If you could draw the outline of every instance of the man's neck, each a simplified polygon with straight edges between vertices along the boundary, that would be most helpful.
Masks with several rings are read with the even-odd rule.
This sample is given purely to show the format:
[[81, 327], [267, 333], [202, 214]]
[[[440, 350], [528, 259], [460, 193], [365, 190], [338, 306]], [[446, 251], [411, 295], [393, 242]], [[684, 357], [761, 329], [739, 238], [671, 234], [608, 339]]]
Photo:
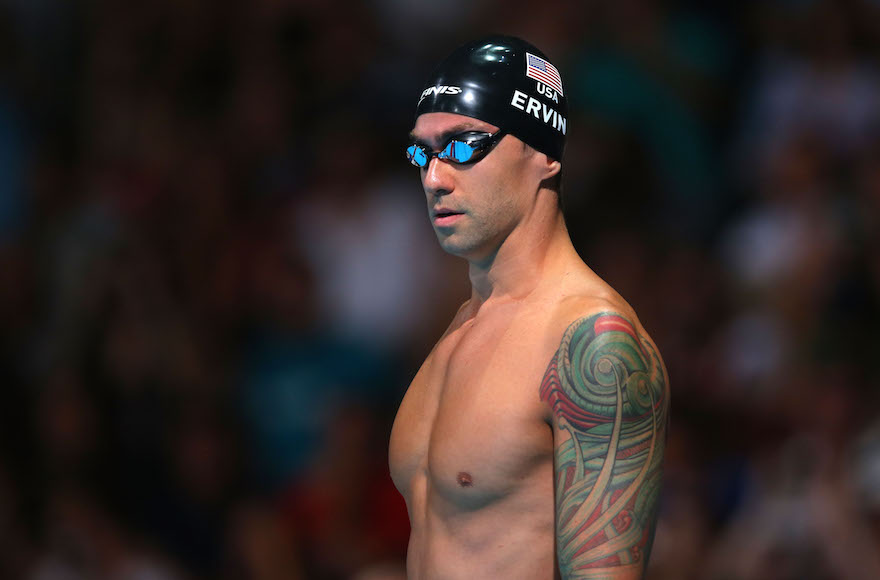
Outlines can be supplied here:
[[482, 260], [469, 262], [469, 275], [472, 287], [471, 305], [478, 308], [484, 303], [509, 300], [520, 300], [532, 294], [551, 269], [561, 267], [569, 260], [577, 257], [560, 211], [555, 211], [543, 217], [532, 215], [517, 226], [501, 244], [495, 252]]

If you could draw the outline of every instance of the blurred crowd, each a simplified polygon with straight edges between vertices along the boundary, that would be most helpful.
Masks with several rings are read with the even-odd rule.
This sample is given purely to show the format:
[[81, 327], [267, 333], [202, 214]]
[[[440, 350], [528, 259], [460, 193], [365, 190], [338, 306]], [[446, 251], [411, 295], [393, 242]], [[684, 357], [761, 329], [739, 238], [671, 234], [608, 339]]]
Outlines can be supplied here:
[[661, 514], [649, 575], [650, 579], [880, 579], [880, 384], [871, 369], [880, 359], [880, 7], [876, 0], [783, 0], [703, 3], [680, 0], [482, 0], [373, 0], [333, 3], [316, 0], [156, 0], [144, 3], [5, 0], [0, 12], [0, 577], [42, 580], [117, 579], [146, 580], [217, 579], [401, 580], [408, 533], [407, 510], [388, 477], [386, 446], [393, 416], [408, 382], [468, 291], [465, 263], [443, 254], [433, 238], [416, 172], [402, 154], [423, 81], [440, 58], [460, 43], [489, 32], [516, 33], [542, 48], [562, 72], [571, 110], [564, 182], [566, 221], [582, 258], [632, 304], [664, 354], [674, 394]]

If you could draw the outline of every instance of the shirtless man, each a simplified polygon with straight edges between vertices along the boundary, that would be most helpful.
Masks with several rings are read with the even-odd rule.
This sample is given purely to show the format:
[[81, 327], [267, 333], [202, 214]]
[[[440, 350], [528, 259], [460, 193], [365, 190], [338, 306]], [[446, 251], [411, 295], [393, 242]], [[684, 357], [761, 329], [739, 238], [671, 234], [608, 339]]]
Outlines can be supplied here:
[[433, 227], [443, 249], [468, 261], [472, 292], [415, 377], [400, 406], [391, 435], [389, 455], [392, 478], [407, 504], [412, 529], [406, 563], [409, 580], [599, 578], [607, 579], [642, 578], [648, 559], [655, 526], [669, 404], [668, 380], [658, 351], [626, 301], [585, 265], [572, 246], [559, 205], [559, 179], [567, 120], [566, 100], [558, 73], [537, 48], [517, 38], [494, 36], [462, 46], [438, 67], [422, 94], [407, 156], [419, 169]]

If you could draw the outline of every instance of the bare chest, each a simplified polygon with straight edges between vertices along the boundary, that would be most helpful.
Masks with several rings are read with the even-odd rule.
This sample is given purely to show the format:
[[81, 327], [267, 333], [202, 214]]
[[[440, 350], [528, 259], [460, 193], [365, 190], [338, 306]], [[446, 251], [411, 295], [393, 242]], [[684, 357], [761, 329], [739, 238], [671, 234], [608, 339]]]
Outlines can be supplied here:
[[389, 452], [392, 475], [397, 486], [409, 503], [427, 501], [439, 510], [468, 511], [480, 509], [513, 495], [530, 483], [536, 472], [552, 463], [552, 432], [543, 419], [545, 408], [539, 398], [539, 385], [552, 352], [545, 352], [540, 340], [530, 334], [528, 325], [464, 326], [441, 340], [415, 378], [401, 404], [393, 428]]

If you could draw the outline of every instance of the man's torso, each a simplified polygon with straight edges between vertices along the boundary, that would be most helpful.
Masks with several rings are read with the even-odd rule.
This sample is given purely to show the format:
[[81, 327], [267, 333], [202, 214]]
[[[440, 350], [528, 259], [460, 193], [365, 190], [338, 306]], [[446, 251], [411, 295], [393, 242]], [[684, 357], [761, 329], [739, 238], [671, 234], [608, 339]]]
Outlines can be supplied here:
[[416, 375], [398, 411], [390, 443], [391, 476], [406, 499], [412, 525], [407, 567], [409, 580], [469, 578], [555, 578], [554, 549], [553, 437], [549, 407], [540, 398], [540, 384], [567, 325], [584, 312], [584, 300], [551, 299], [505, 304], [482, 310], [474, 317], [464, 306]]

